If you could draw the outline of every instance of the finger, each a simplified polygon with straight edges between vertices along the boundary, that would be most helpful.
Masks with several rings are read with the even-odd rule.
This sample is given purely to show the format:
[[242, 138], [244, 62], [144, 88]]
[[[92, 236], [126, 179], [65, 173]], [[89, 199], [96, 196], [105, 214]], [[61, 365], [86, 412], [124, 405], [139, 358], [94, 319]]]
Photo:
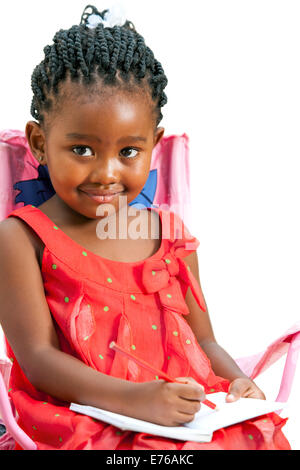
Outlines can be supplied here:
[[179, 412], [178, 412], [175, 417], [174, 419], [175, 423], [175, 425], [183, 425], [183, 424], [191, 422], [194, 418], [194, 414], [190, 414]]
[[266, 400], [266, 398], [264, 394], [260, 389], [256, 388], [249, 388], [249, 389], [243, 396], [243, 397], [248, 398], [254, 398], [259, 399]]
[[236, 379], [230, 384], [227, 396], [226, 397], [226, 402], [233, 402], [237, 400], [246, 394], [249, 388], [249, 382], [246, 382], [243, 380]]
[[182, 398], [192, 400], [204, 400], [205, 398], [204, 387], [195, 380], [194, 378], [190, 377], [178, 377], [177, 376], [176, 381], [182, 381], [183, 384], [192, 386], [192, 388], [181, 388], [179, 391], [179, 396]]
[[199, 384], [195, 383], [190, 383], [188, 384], [178, 385], [177, 389], [177, 393], [179, 397], [184, 399], [187, 400], [192, 400], [203, 401], [205, 398], [204, 388]]
[[177, 408], [179, 412], [187, 414], [193, 414], [193, 415], [199, 411], [201, 407], [201, 402], [197, 400], [191, 400], [181, 399], [179, 400]]

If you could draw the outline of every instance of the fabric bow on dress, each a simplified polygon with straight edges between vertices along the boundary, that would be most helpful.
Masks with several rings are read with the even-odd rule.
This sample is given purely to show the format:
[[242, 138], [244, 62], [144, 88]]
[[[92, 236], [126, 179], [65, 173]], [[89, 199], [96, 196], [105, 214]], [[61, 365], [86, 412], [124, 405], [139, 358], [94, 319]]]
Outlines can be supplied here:
[[[190, 250], [187, 247], [188, 243], [184, 240], [178, 239], [172, 246], [169, 252], [164, 255], [162, 259], [149, 259], [145, 261], [142, 273], [142, 279], [143, 285], [147, 293], [151, 294], [157, 292], [163, 308], [185, 315], [189, 313], [178, 278], [180, 278], [186, 285], [190, 287], [195, 298], [201, 309], [205, 312], [206, 307], [203, 295], [200, 287], [197, 281], [187, 265], [180, 257], [190, 254]], [[189, 245], [195, 245], [193, 242]]]

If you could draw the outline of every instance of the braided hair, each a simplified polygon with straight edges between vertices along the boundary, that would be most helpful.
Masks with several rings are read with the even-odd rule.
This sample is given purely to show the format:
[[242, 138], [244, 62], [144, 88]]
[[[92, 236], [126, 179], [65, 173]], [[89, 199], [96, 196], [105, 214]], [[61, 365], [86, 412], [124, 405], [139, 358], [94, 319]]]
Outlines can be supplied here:
[[80, 25], [74, 25], [68, 30], [61, 29], [55, 34], [52, 45], [47, 45], [44, 49], [45, 56], [43, 61], [35, 67], [31, 79], [31, 84], [33, 95], [31, 106], [31, 114], [39, 123], [44, 123], [44, 113], [57, 108], [61, 85], [68, 78], [89, 88], [90, 93], [92, 89], [92, 84], [97, 84], [100, 78], [104, 86], [132, 89], [132, 87], [148, 88], [152, 98], [157, 126], [162, 118], [161, 107], [166, 104], [167, 98], [163, 90], [166, 86], [168, 81], [161, 64], [156, 60], [152, 51], [145, 43], [144, 38], [136, 31], [134, 25], [128, 20], [121, 26], [105, 27], [100, 22], [94, 29], [87, 26], [88, 19], [91, 14], [100, 15], [103, 20], [107, 10], [100, 12], [93, 5], [87, 5], [82, 15]]

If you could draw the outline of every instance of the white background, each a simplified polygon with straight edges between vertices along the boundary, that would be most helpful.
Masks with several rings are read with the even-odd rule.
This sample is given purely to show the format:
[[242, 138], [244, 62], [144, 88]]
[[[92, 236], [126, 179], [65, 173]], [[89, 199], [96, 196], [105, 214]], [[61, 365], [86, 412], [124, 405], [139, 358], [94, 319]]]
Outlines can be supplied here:
[[[205, 0], [152, 0], [147, 2], [138, 0], [123, 0], [127, 14], [163, 66], [169, 81], [166, 91], [168, 103], [162, 110], [164, 118], [161, 123], [166, 129], [165, 135], [187, 133], [190, 138], [191, 190], [194, 219], [190, 228], [200, 241], [198, 252], [201, 282], [218, 342], [235, 358], [260, 352], [300, 318], [299, 274], [300, 268], [299, 178], [300, 72], [299, 50], [300, 30], [300, 2], [288, 0]], [[31, 94], [30, 79], [33, 69], [43, 58], [43, 47], [51, 42], [56, 31], [79, 23], [83, 9], [90, 2], [81, 0], [19, 1], [1, 7], [0, 24], [1, 64], [0, 113], [0, 129], [11, 128], [24, 130], [26, 122], [31, 119], [30, 112]], [[298, 367], [291, 397], [292, 411], [289, 422], [284, 429], [294, 448], [300, 449], [299, 426], [300, 410], [297, 400], [300, 389], [300, 372]], [[284, 359], [257, 380], [269, 398], [276, 398]], [[113, 1], [90, 1], [100, 10], [107, 8]]]

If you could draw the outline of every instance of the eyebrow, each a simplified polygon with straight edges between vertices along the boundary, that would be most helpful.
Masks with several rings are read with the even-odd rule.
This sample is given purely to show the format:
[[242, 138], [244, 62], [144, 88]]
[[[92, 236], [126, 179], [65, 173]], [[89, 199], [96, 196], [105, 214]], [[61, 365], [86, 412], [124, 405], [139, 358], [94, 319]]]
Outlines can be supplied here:
[[[99, 137], [85, 134], [75, 133], [68, 133], [67, 135], [66, 133], [66, 138], [71, 139], [80, 139], [95, 140], [101, 143], [101, 139]], [[147, 140], [145, 137], [139, 136], [125, 136], [127, 137], [123, 137], [118, 140], [117, 143], [122, 143], [120, 142], [130, 140], [133, 141], [138, 141], [147, 142]]]

